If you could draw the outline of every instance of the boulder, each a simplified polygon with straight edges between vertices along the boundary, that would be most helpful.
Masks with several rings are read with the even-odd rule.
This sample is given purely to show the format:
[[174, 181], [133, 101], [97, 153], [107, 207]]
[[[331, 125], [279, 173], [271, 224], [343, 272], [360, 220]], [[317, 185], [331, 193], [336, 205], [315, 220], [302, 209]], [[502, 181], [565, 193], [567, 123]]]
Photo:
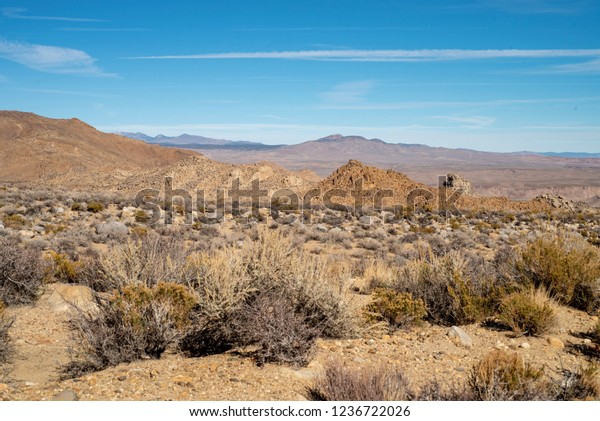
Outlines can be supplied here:
[[97, 234], [102, 235], [106, 235], [110, 237], [114, 237], [126, 235], [129, 233], [128, 227], [123, 223], [115, 221], [105, 222], [97, 225], [96, 230]]
[[459, 343], [466, 348], [472, 348], [473, 344], [471, 337], [462, 329], [456, 326], [452, 326], [448, 332], [448, 336], [452, 339]]
[[56, 313], [66, 313], [78, 309], [88, 313], [94, 313], [98, 309], [92, 290], [86, 286], [80, 285], [58, 284], [53, 284], [48, 286], [48, 290], [41, 301], [46, 303], [50, 310]]

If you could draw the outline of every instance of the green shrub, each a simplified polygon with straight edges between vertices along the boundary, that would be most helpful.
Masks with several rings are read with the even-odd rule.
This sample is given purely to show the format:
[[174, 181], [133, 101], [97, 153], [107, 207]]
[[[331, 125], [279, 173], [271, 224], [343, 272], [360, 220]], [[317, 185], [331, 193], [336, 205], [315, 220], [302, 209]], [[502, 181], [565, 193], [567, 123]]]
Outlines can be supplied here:
[[392, 329], [404, 327], [421, 322], [427, 315], [427, 309], [422, 299], [414, 299], [410, 293], [404, 292], [399, 292], [385, 288], [379, 288], [373, 291], [373, 302], [366, 306], [366, 315], [369, 320], [374, 321], [385, 321]]
[[82, 347], [73, 361], [64, 368], [65, 375], [76, 376], [87, 372], [99, 370], [122, 363], [131, 362], [145, 357], [159, 358], [168, 346], [176, 344], [186, 331], [190, 323], [192, 309], [196, 303], [194, 297], [187, 288], [181, 285], [169, 283], [160, 283], [152, 287], [141, 285], [128, 286], [116, 292], [108, 299], [97, 298], [97, 311], [89, 312], [80, 312], [71, 322], [76, 338]]
[[556, 319], [551, 300], [546, 295], [544, 291], [539, 291], [518, 292], [510, 294], [503, 299], [499, 309], [499, 320], [508, 326], [514, 331], [522, 334], [534, 336], [543, 334], [547, 332], [556, 325]]
[[139, 223], [144, 223], [148, 222], [150, 218], [146, 212], [147, 211], [141, 210], [137, 210], [134, 215], [135, 221]]
[[540, 238], [526, 245], [520, 249], [514, 263], [518, 281], [522, 283], [547, 290], [551, 297], [561, 303], [566, 304], [585, 311], [592, 312], [600, 307], [600, 249], [591, 245], [579, 235], [564, 232], [557, 234]]
[[92, 213], [97, 213], [103, 211], [105, 207], [104, 206], [101, 202], [93, 201], [92, 201], [87, 204], [87, 211], [88, 211]]
[[78, 283], [79, 277], [79, 271], [80, 263], [72, 261], [66, 254], [53, 252], [50, 257], [52, 266], [52, 279], [57, 282], [68, 283]]
[[20, 229], [24, 228], [27, 224], [27, 219], [23, 216], [18, 214], [15, 214], [11, 215], [7, 215], [3, 217], [3, 223], [5, 227], [15, 229]]

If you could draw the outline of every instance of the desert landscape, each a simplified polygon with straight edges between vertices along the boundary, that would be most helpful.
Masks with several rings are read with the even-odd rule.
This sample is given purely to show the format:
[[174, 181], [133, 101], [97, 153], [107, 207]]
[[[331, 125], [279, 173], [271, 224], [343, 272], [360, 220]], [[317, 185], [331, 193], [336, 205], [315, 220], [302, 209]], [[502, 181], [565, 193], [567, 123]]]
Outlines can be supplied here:
[[263, 416], [262, 408], [299, 410], [297, 416], [392, 416], [477, 419], [493, 413], [548, 419], [593, 417], [600, 396], [600, 2], [583, 0], [431, 0], [423, 2], [364, 0], [242, 1], [110, 1], [51, 2], [14, 0], [0, 8], [0, 417], [61, 419], [89, 417], [163, 419], [188, 416]]
[[[482, 195], [466, 178], [453, 172], [434, 188], [392, 169], [377, 168], [352, 159], [322, 178], [310, 169], [291, 171], [275, 163], [234, 164], [217, 161], [191, 150], [154, 145], [98, 130], [76, 119], [56, 120], [14, 110], [0, 112], [0, 296], [3, 302], [0, 325], [0, 396], [6, 400], [577, 400], [597, 399], [600, 391], [596, 366], [600, 353], [600, 212], [592, 203], [555, 196], [551, 189], [529, 200]], [[253, 181], [262, 193], [252, 202]], [[560, 158], [560, 166], [570, 167], [569, 158]], [[571, 165], [583, 165], [577, 157]], [[596, 165], [591, 157], [584, 164]]]

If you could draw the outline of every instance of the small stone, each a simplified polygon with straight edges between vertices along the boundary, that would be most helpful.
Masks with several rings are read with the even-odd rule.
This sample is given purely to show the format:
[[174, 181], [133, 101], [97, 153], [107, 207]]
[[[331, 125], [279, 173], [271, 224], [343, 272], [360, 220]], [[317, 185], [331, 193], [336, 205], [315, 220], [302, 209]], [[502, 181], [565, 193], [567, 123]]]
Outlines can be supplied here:
[[193, 384], [194, 380], [192, 377], [183, 375], [179, 375], [172, 378], [173, 383], [174, 383], [180, 386], [191, 387]]
[[508, 348], [509, 347], [502, 342], [503, 341], [498, 340], [494, 346], [495, 349], [504, 350]]
[[471, 337], [462, 329], [456, 326], [452, 326], [448, 332], [448, 336], [453, 339], [457, 340], [461, 345], [467, 348], [472, 348], [473, 344]]
[[123, 375], [121, 375], [117, 377], [117, 380], [121, 381], [125, 381], [127, 378], [127, 376]]
[[364, 225], [371, 225], [372, 221], [370, 216], [368, 216], [364, 215], [359, 218], [359, 223], [363, 224]]
[[0, 392], [8, 391], [9, 387], [8, 385], [4, 383], [0, 383]]
[[584, 344], [590, 344], [592, 343], [591, 339], [587, 338], [586, 337], [583, 341]]
[[76, 393], [71, 389], [67, 389], [62, 391], [55, 395], [52, 399], [54, 401], [78, 401], [79, 399]]
[[548, 337], [547, 340], [548, 345], [554, 348], [560, 349], [564, 348], [565, 345], [564, 345], [563, 341], [556, 337]]
[[530, 349], [531, 347], [529, 343], [525, 342], [524, 342], [519, 346], [523, 349]]
[[324, 233], [328, 231], [327, 227], [325, 225], [321, 224], [317, 225], [315, 226], [317, 227], [315, 227], [317, 231], [322, 232]]
[[44, 234], [45, 233], [45, 229], [44, 227], [40, 225], [37, 225], [33, 227], [33, 231], [40, 234]]

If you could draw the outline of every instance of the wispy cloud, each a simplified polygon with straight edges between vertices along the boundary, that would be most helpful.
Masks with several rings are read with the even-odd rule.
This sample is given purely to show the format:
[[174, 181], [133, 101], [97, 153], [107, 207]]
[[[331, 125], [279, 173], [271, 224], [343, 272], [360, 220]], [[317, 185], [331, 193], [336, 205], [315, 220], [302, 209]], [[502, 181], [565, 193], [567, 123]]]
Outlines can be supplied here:
[[491, 126], [495, 123], [496, 119], [495, 117], [485, 116], [467, 116], [469, 117], [461, 116], [433, 116], [429, 118], [455, 123], [458, 123], [458, 127], [468, 129], [477, 129]]
[[469, 107], [496, 107], [526, 105], [541, 105], [546, 104], [569, 103], [595, 102], [600, 101], [600, 97], [574, 97], [572, 98], [548, 98], [526, 99], [508, 99], [484, 101], [410, 101], [389, 103], [339, 104], [323, 104], [318, 106], [318, 108], [325, 109], [364, 110], [394, 110], [424, 108], [446, 108]]
[[127, 57], [132, 59], [264, 59], [309, 60], [332, 61], [349, 61], [396, 62], [449, 61], [468, 60], [509, 59], [515, 58], [524, 59], [559, 58], [590, 57], [600, 57], [600, 49], [502, 49], [473, 50], [457, 49], [431, 49], [411, 50], [395, 49], [393, 50], [329, 50], [262, 52], [230, 52], [182, 55], [164, 55]]
[[15, 88], [16, 90], [24, 92], [38, 93], [55, 95], [80, 96], [84, 97], [101, 98], [116, 98], [116, 95], [96, 93], [92, 92], [78, 91], [74, 91], [54, 89], [47, 89], [25, 88]]
[[112, 77], [117, 75], [106, 73], [95, 64], [96, 60], [84, 51], [70, 48], [6, 41], [0, 39], [0, 58], [16, 62], [38, 71], [52, 73]]
[[0, 10], [3, 16], [9, 18], [13, 19], [34, 20], [58, 21], [73, 22], [104, 22], [104, 20], [87, 18], [73, 17], [51, 16], [42, 16], [30, 15], [26, 14], [27, 10], [28, 9], [16, 7], [5, 7]]
[[582, 12], [591, 2], [584, 0], [479, 0], [464, 7], [489, 8], [515, 14], [573, 14]]
[[146, 28], [101, 28], [97, 27], [93, 28], [81, 27], [61, 27], [55, 29], [59, 31], [72, 32], [145, 32], [150, 30]]
[[234, 28], [235, 31], [260, 32], [293, 32], [316, 31], [333, 31], [337, 32], [342, 31], [419, 31], [437, 29], [435, 28], [416, 26], [412, 27], [392, 26], [361, 26], [354, 27], [346, 26], [336, 26], [326, 27], [308, 26], [306, 27], [248, 27]]
[[371, 92], [374, 86], [374, 82], [369, 80], [364, 80], [362, 81], [356, 81], [338, 84], [328, 91], [320, 94], [319, 95], [322, 99], [328, 103], [337, 104], [349, 104], [358, 103], [364, 100], [366, 95]]
[[600, 58], [597, 58], [586, 62], [557, 65], [547, 69], [546, 73], [580, 73], [595, 74], [600, 73]]

